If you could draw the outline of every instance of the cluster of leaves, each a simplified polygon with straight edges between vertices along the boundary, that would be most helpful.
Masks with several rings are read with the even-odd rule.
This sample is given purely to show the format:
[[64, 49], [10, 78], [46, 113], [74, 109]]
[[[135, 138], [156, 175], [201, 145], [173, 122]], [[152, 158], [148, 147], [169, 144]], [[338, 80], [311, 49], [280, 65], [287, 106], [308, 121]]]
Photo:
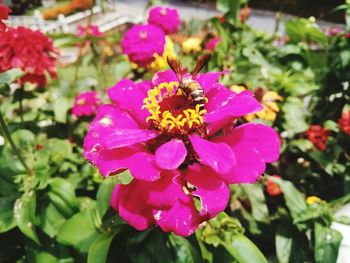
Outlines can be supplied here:
[[[331, 227], [333, 221], [350, 224], [347, 218], [335, 216], [337, 209], [350, 200], [350, 138], [339, 131], [337, 121], [343, 108], [349, 103], [349, 70], [350, 66], [349, 41], [341, 36], [328, 38], [312, 20], [294, 19], [285, 23], [288, 41], [276, 35], [270, 36], [255, 31], [239, 20], [240, 0], [217, 0], [217, 7], [224, 15], [224, 20], [215, 18], [205, 22], [204, 29], [222, 38], [208, 65], [209, 70], [231, 69], [231, 74], [224, 75], [223, 82], [228, 85], [243, 84], [250, 89], [258, 87], [277, 92], [284, 97], [276, 120], [266, 122], [280, 132], [283, 143], [281, 160], [268, 168], [268, 174], [278, 174], [284, 179], [270, 178], [281, 190], [281, 196], [270, 196], [266, 190], [266, 176], [255, 185], [236, 185], [231, 187], [232, 195], [228, 208], [214, 219], [202, 225], [195, 235], [185, 238], [161, 232], [157, 227], [143, 232], [138, 232], [123, 222], [109, 206], [109, 199], [116, 183], [127, 183], [132, 179], [128, 171], [103, 180], [97, 170], [82, 158], [82, 142], [90, 118], [76, 119], [69, 114], [75, 95], [87, 89], [99, 89], [103, 95], [104, 89], [124, 77], [137, 79], [141, 76], [126, 59], [116, 55], [120, 52], [114, 43], [119, 42], [119, 36], [91, 37], [80, 38], [70, 35], [55, 36], [56, 45], [62, 47], [75, 47], [78, 43], [81, 51], [75, 65], [60, 68], [58, 80], [53, 82], [44, 91], [29, 85], [19, 88], [15, 82], [23, 73], [15, 69], [0, 74], [0, 140], [0, 182], [0, 243], [3, 248], [0, 253], [0, 262], [113, 262], [117, 259], [121, 262], [265, 262], [272, 260], [280, 262], [335, 262], [342, 235]], [[305, 139], [304, 133], [312, 123], [322, 124], [332, 132], [325, 152], [317, 151], [311, 142]], [[193, 68], [198, 54], [181, 54], [180, 58], [188, 68]], [[106, 57], [100, 41], [111, 44], [113, 55]], [[315, 195], [325, 200], [308, 205], [306, 197]], [[152, 76], [143, 72], [143, 78]], [[188, 26], [188, 32], [194, 29]]]

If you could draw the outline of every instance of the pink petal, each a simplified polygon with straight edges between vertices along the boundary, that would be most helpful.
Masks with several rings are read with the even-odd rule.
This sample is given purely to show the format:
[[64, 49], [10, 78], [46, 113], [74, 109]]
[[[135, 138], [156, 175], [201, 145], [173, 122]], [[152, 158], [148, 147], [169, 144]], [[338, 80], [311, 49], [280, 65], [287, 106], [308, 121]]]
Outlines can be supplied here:
[[175, 73], [171, 70], [164, 70], [166, 71], [159, 72], [155, 74], [152, 80], [152, 81], [155, 87], [164, 82], [170, 83], [168, 82], [178, 82], [178, 79]]
[[147, 195], [142, 189], [142, 184], [140, 187], [139, 181], [134, 180], [127, 185], [117, 185], [113, 192], [111, 200], [111, 205], [119, 214], [123, 219], [136, 229], [141, 231], [146, 229], [154, 223], [154, 219], [152, 213], [152, 208], [146, 204], [143, 200], [146, 200]]
[[235, 144], [232, 148], [236, 155], [237, 163], [228, 173], [224, 175], [220, 175], [222, 179], [229, 183], [255, 183], [264, 172], [266, 168], [265, 163], [263, 159], [255, 149], [251, 147], [246, 147], [243, 142], [242, 144]]
[[223, 143], [214, 143], [206, 140], [196, 135], [191, 135], [190, 140], [194, 149], [200, 157], [202, 163], [211, 167], [218, 173], [223, 174], [227, 173], [236, 163], [235, 155], [231, 149], [227, 144]]
[[156, 164], [155, 160], [154, 155], [149, 153], [144, 149], [140, 147], [127, 147], [111, 150], [104, 150], [100, 151], [99, 159], [97, 161], [94, 165], [98, 166], [99, 170], [102, 175], [107, 176], [111, 174], [120, 172], [124, 170], [129, 169], [132, 176], [137, 179], [145, 181], [154, 181], [160, 179], [160, 170]]
[[113, 105], [109, 104], [106, 104], [99, 107], [96, 116], [92, 122], [90, 123], [89, 128], [90, 130], [99, 129], [105, 129], [120, 128], [135, 129], [139, 128], [138, 124], [135, 121], [128, 113], [120, 109]]
[[119, 148], [132, 145], [139, 143], [141, 143], [149, 140], [154, 138], [159, 135], [158, 134], [157, 132], [149, 130], [137, 129], [116, 129], [107, 133], [107, 131], [104, 135], [100, 140], [104, 148], [109, 149]]
[[163, 168], [161, 169], [172, 170], [178, 168], [183, 162], [186, 158], [187, 152], [186, 148], [184, 144], [181, 140], [172, 140], [160, 146], [157, 150], [155, 154], [156, 161], [159, 167]]
[[206, 92], [208, 92], [213, 88], [214, 84], [218, 83], [218, 79], [224, 74], [227, 72], [207, 72], [209, 73], [198, 74], [198, 77], [197, 75], [196, 79], [202, 88]]
[[210, 168], [198, 165], [193, 165], [195, 166], [190, 167], [186, 175], [186, 179], [193, 185], [197, 188], [192, 194], [199, 197], [201, 201], [201, 210], [200, 215], [208, 220], [216, 216], [219, 212], [223, 211], [226, 207], [229, 199], [230, 193], [229, 189], [226, 183], [217, 177], [216, 173], [212, 170]]
[[153, 212], [153, 216], [155, 220], [157, 225], [159, 225], [164, 232], [174, 232], [174, 234], [182, 236], [188, 236], [194, 233], [198, 226], [201, 221], [201, 219], [192, 201], [189, 197], [188, 200], [184, 201], [180, 200], [176, 200], [174, 204], [170, 209], [166, 210], [162, 210], [154, 209]]
[[183, 185], [176, 180], [176, 173], [167, 173], [169, 174], [163, 172], [160, 179], [153, 182], [148, 182], [144, 184], [144, 189], [147, 189], [148, 195], [147, 203], [152, 206], [159, 209], [170, 208], [175, 202], [178, 199], [185, 196], [186, 197], [182, 189]]
[[280, 153], [280, 141], [279, 136], [276, 131], [272, 128], [268, 126], [260, 124], [251, 123], [241, 125], [234, 129], [230, 135], [228, 135], [230, 145], [233, 145], [241, 143], [248, 147], [249, 146], [254, 148], [258, 152], [265, 162], [270, 163], [278, 160]]
[[147, 91], [152, 88], [151, 82], [146, 81], [136, 84], [133, 81], [126, 79], [120, 81], [113, 87], [108, 89], [107, 93], [111, 100], [119, 107], [124, 110], [129, 112], [139, 123], [145, 126], [147, 125], [145, 121], [149, 114], [148, 109], [141, 109], [143, 105], [143, 101], [147, 96]]
[[225, 175], [220, 175], [227, 183], [254, 183], [265, 170], [265, 162], [272, 162], [277, 160], [279, 156], [280, 141], [276, 132], [271, 128], [265, 125], [249, 123], [250, 124], [245, 124], [233, 129], [231, 133], [225, 136], [214, 139], [217, 142], [224, 142], [230, 146], [234, 152], [238, 163]]
[[209, 122], [214, 122], [233, 117], [239, 117], [251, 113], [257, 112], [263, 109], [262, 105], [249, 93], [242, 92], [226, 100], [222, 101], [223, 100], [219, 100], [215, 103], [220, 103], [216, 108], [216, 109], [208, 113], [205, 117], [205, 121], [211, 123]]

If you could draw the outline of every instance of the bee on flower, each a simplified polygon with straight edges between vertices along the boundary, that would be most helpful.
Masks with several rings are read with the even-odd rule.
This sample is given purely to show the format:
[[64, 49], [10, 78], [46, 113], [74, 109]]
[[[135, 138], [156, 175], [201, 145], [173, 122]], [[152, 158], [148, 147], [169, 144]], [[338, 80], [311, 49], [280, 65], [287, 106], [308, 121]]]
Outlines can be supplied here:
[[[224, 72], [199, 73], [204, 63], [199, 63], [192, 74], [184, 72], [182, 68], [170, 62], [172, 69], [156, 73], [151, 81], [134, 82], [127, 79], [121, 80], [107, 92], [112, 103], [100, 106], [84, 140], [84, 157], [99, 169], [102, 176], [111, 176], [128, 169], [133, 177], [132, 181], [127, 185], [117, 184], [112, 194], [111, 205], [123, 219], [138, 230], [144, 230], [155, 224], [166, 232], [173, 232], [178, 235], [189, 236], [198, 228], [201, 223], [214, 217], [227, 206], [230, 194], [229, 184], [246, 183], [254, 183], [265, 170], [266, 164], [276, 161], [279, 156], [280, 139], [276, 132], [270, 127], [260, 124], [248, 123], [237, 126], [235, 120], [241, 116], [259, 111], [263, 108], [250, 91], [235, 94], [217, 81]], [[187, 80], [193, 82], [201, 93], [200, 102], [194, 91], [187, 93]], [[194, 201], [199, 198], [202, 206], [197, 208]], [[225, 133], [220, 132], [225, 128]]]

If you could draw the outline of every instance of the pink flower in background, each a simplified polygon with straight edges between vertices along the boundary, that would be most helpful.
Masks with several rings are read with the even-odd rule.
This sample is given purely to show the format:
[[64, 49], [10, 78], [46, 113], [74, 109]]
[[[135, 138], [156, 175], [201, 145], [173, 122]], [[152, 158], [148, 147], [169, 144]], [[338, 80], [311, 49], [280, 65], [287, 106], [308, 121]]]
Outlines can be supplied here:
[[[117, 185], [112, 195], [111, 204], [123, 219], [138, 230], [143, 230], [155, 223], [165, 231], [184, 236], [192, 235], [201, 222], [211, 219], [218, 213], [224, 210], [229, 200], [229, 184], [246, 183], [254, 183], [265, 170], [265, 164], [278, 160], [280, 141], [278, 135], [272, 128], [264, 125], [249, 123], [234, 127], [236, 119], [241, 116], [262, 110], [262, 106], [248, 90], [237, 94], [217, 82], [223, 72], [211, 72], [198, 75], [196, 79], [204, 90], [207, 101], [204, 110], [182, 95], [177, 94], [178, 82], [174, 73], [168, 70], [156, 74], [152, 81], [144, 81], [137, 83], [126, 79], [119, 82], [107, 91], [112, 103], [100, 107], [95, 118], [89, 127], [89, 131], [84, 140], [84, 157], [99, 169], [102, 175], [107, 176], [129, 169], [134, 178], [129, 185]], [[197, 197], [201, 203], [200, 208], [196, 207], [194, 202]]]
[[5, 5], [1, 4], [1, 1], [0, 4], [0, 32], [5, 31], [6, 27], [5, 23], [1, 20], [7, 20], [9, 17], [9, 13], [11, 13], [11, 9], [10, 9]]
[[211, 38], [207, 43], [206, 42], [205, 49], [210, 51], [214, 51], [219, 43], [221, 42], [221, 38], [219, 37], [215, 37]]
[[98, 106], [100, 102], [100, 100], [96, 91], [87, 91], [89, 92], [84, 92], [78, 95], [75, 99], [74, 104], [72, 110], [72, 114], [76, 116], [76, 117], [87, 116], [95, 115], [97, 111]]
[[330, 28], [326, 28], [325, 31], [326, 35], [331, 37], [333, 36], [337, 36], [343, 32], [343, 31], [341, 28], [337, 27], [332, 27]]
[[51, 39], [39, 31], [34, 31], [24, 27], [19, 27], [15, 28], [10, 28], [6, 31], [1, 33], [0, 42], [0, 72], [3, 72], [12, 68], [19, 68], [27, 74], [19, 80], [21, 83], [28, 82], [35, 83], [41, 86], [45, 86], [47, 81], [45, 73], [47, 73], [54, 78], [56, 77], [56, 61], [58, 56], [58, 52], [54, 47]]
[[151, 24], [155, 25], [162, 29], [167, 34], [171, 34], [176, 33], [179, 29], [181, 23], [179, 14], [177, 10], [175, 9], [164, 7], [157, 6], [149, 10], [148, 23]]
[[80, 26], [80, 24], [77, 28], [77, 34], [79, 37], [88, 36], [98, 37], [102, 37], [105, 35], [100, 31], [98, 26], [96, 26], [89, 24], [91, 25], [85, 26]]
[[159, 27], [152, 25], [135, 25], [125, 33], [123, 38], [121, 42], [122, 49], [124, 54], [128, 55], [130, 61], [134, 62], [139, 66], [144, 67], [148, 65], [153, 62], [155, 58], [154, 54], [162, 55], [164, 50], [165, 44], [165, 35], [163, 31]]

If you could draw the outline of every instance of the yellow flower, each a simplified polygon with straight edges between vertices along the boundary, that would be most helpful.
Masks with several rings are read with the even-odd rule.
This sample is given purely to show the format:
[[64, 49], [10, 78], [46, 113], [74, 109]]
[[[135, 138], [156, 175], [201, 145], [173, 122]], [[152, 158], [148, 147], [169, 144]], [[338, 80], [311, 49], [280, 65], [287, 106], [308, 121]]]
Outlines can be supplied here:
[[189, 38], [182, 43], [182, 49], [185, 54], [187, 54], [193, 52], [197, 52], [201, 51], [201, 39], [197, 37], [192, 37], [190, 38]]
[[114, 53], [112, 49], [109, 45], [107, 45], [103, 47], [103, 51], [104, 55], [106, 55], [108, 57], [112, 56]]
[[309, 205], [311, 205], [315, 203], [323, 204], [326, 203], [325, 201], [316, 196], [309, 196], [308, 198], [307, 196], [306, 203]]
[[237, 85], [235, 84], [231, 86], [230, 89], [232, 91], [236, 93], [241, 93], [241, 92], [246, 90], [246, 87], [242, 85]]
[[154, 54], [155, 60], [150, 64], [149, 68], [154, 71], [157, 71], [162, 70], [167, 68], [168, 66], [166, 58], [169, 57], [174, 57], [174, 44], [171, 39], [167, 36], [166, 37], [166, 44], [162, 56], [157, 55], [159, 54]]
[[254, 90], [255, 97], [260, 101], [263, 107], [263, 110], [254, 114], [250, 114], [246, 116], [246, 120], [250, 121], [255, 118], [260, 118], [260, 119], [273, 122], [275, 120], [280, 109], [276, 101], [283, 101], [283, 97], [280, 96], [277, 92], [273, 91], [267, 91], [266, 94], [262, 88], [258, 88]]

